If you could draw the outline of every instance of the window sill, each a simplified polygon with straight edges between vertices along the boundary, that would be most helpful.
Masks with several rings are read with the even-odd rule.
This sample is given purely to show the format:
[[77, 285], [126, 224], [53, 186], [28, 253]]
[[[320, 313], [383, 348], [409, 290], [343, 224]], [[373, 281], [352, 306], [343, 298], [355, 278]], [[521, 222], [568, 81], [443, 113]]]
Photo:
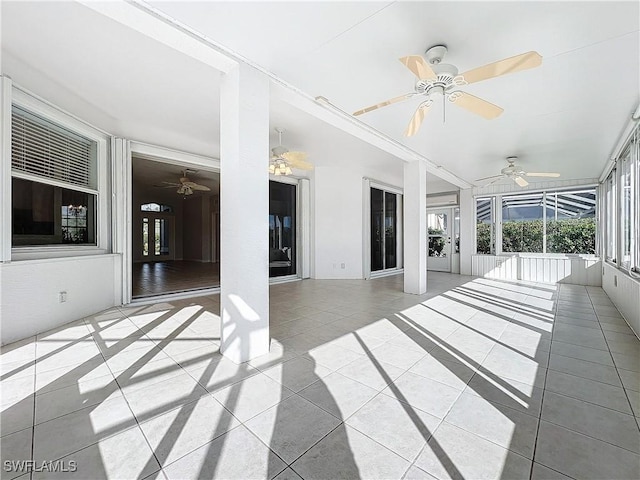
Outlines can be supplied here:
[[618, 267], [616, 263], [612, 262], [611, 260], [607, 260], [605, 263], [607, 266], [615, 270], [625, 276], [638, 283], [640, 283], [640, 273], [632, 269], [632, 273], [631, 274], [628, 268]]
[[99, 248], [95, 246], [77, 247], [79, 246], [52, 246], [48, 247], [25, 247], [13, 248], [11, 254], [11, 261], [14, 262], [30, 260], [38, 260], [77, 257], [103, 255], [109, 252], [105, 249]]
[[516, 257], [521, 258], [539, 258], [562, 259], [569, 259], [573, 258], [580, 259], [599, 259], [600, 257], [595, 254], [573, 254], [551, 253], [529, 253], [525, 252], [519, 253], [504, 253], [499, 254], [489, 254], [477, 253], [473, 255], [477, 256], [481, 256], [490, 257], [490, 256], [503, 258], [512, 258]]

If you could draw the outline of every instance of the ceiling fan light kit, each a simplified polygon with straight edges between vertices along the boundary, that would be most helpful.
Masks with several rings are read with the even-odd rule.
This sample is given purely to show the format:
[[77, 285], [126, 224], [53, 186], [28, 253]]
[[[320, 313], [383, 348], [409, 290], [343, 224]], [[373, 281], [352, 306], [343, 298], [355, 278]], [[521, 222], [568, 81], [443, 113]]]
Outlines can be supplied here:
[[[405, 136], [412, 136], [417, 132], [436, 98], [443, 97], [448, 101], [482, 117], [486, 119], [493, 119], [497, 117], [503, 112], [502, 108], [487, 101], [458, 89], [468, 84], [523, 70], [537, 67], [541, 64], [542, 58], [537, 52], [532, 51], [496, 62], [459, 74], [456, 66], [441, 62], [448, 51], [446, 45], [436, 45], [429, 48], [425, 53], [426, 62], [421, 55], [410, 55], [399, 59], [417, 78], [413, 92], [371, 106], [357, 111], [352, 115], [357, 116], [417, 96], [423, 96], [427, 99], [419, 105], [404, 133]], [[446, 101], [443, 105], [443, 119], [444, 117], [444, 107]]]
[[282, 145], [282, 133], [284, 133], [284, 129], [278, 127], [274, 129], [279, 134], [279, 145], [271, 149], [272, 155], [270, 158], [269, 169], [269, 173], [277, 176], [284, 175], [291, 175], [293, 172], [292, 168], [306, 170], [310, 170], [314, 167], [310, 163], [306, 161], [306, 152], [290, 151]]

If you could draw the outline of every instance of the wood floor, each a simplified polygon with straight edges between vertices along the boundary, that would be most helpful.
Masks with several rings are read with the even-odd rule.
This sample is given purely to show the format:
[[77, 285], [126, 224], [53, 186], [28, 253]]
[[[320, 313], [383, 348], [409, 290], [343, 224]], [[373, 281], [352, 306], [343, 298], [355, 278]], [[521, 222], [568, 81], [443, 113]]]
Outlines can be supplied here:
[[132, 291], [133, 297], [139, 297], [195, 290], [205, 288], [216, 287], [220, 285], [219, 263], [206, 263], [191, 261], [166, 261], [162, 262], [145, 262], [133, 264], [133, 287]]

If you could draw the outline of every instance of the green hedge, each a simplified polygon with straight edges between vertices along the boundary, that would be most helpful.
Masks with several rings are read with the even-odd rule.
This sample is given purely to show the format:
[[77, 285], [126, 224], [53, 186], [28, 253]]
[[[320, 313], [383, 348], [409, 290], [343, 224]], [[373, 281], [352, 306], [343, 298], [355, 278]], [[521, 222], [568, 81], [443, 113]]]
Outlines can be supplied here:
[[547, 221], [547, 251], [551, 253], [570, 253], [595, 254], [596, 223], [595, 218], [585, 218], [581, 219], [574, 219], [551, 221]]
[[[595, 243], [596, 225], [595, 218], [585, 218], [581, 219], [547, 220], [547, 253], [554, 253], [595, 254]], [[516, 252], [524, 252], [539, 253], [543, 251], [543, 220], [531, 220], [529, 221], [503, 221], [503, 252], [511, 253]], [[491, 234], [491, 224], [477, 223], [477, 253], [491, 254], [490, 244]]]
[[492, 225], [487, 223], [477, 223], [477, 253], [482, 254], [491, 254], [491, 229]]

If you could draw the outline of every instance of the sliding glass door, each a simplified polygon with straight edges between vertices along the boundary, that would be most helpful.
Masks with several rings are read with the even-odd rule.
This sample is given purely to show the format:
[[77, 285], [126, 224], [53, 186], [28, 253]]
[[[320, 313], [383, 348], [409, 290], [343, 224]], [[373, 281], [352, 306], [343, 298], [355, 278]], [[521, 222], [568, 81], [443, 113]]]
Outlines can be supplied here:
[[297, 195], [296, 185], [270, 181], [269, 188], [269, 277], [276, 277], [296, 275], [296, 199]]
[[395, 193], [372, 187], [370, 195], [371, 229], [371, 272], [376, 272], [398, 268], [399, 263], [399, 249], [398, 228], [399, 224], [398, 213], [401, 207], [400, 202], [401, 195]]

